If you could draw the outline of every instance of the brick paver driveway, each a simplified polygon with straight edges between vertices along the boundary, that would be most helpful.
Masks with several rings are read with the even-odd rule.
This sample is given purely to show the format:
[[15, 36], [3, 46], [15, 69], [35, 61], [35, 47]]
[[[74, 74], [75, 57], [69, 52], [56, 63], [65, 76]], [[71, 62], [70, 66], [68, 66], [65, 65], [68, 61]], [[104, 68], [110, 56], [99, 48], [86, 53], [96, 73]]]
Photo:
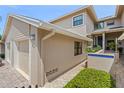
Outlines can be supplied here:
[[0, 67], [0, 88], [9, 88], [20, 87], [25, 86], [26, 88], [29, 84], [27, 80], [17, 71], [6, 62], [4, 60], [3, 63], [4, 65]]

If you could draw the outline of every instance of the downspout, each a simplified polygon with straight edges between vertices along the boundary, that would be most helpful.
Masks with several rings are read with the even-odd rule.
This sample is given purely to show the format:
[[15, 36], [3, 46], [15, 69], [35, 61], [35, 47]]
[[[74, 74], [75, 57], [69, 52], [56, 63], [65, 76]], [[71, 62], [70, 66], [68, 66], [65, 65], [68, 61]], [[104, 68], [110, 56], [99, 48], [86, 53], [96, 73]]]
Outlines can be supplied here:
[[45, 68], [44, 59], [46, 59], [46, 55], [43, 54], [44, 48], [44, 44], [43, 46], [44, 41], [51, 37], [55, 35], [55, 32], [53, 30], [52, 32], [48, 34], [41, 39], [41, 52], [42, 50], [41, 55], [43, 59], [43, 66], [41, 71], [44, 71], [42, 72], [43, 74], [43, 84], [44, 82], [43, 86], [46, 82], [48, 80], [46, 79]]

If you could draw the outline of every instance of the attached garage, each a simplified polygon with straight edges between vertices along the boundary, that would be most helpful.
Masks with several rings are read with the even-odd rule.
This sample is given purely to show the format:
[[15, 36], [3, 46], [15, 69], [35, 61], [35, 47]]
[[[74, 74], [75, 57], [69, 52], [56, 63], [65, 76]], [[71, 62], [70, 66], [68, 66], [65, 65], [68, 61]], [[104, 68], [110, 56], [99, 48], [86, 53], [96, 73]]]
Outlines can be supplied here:
[[19, 69], [23, 71], [25, 74], [29, 75], [29, 41], [27, 40], [22, 40], [24, 41], [19, 41], [18, 44], [19, 48], [18, 46], [18, 53], [19, 51], [18, 56], [18, 63], [19, 61], [18, 65]]

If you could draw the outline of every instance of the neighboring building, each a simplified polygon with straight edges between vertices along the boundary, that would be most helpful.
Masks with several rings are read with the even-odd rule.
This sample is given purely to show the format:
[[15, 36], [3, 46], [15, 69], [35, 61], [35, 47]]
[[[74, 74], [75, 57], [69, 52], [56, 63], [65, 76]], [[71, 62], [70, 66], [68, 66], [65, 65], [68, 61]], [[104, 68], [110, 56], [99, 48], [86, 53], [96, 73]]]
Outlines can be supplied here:
[[76, 34], [72, 32], [71, 31], [61, 27], [35, 19], [23, 16], [15, 15], [9, 15], [7, 20], [6, 27], [2, 40], [5, 42], [5, 57], [8, 62], [15, 68], [27, 79], [31, 82], [31, 84], [35, 85], [37, 84], [42, 86], [47, 82], [52, 80], [78, 64], [86, 59], [86, 55], [85, 50], [87, 46], [87, 43], [92, 41], [90, 38]]
[[4, 42], [0, 41], [0, 54], [4, 54], [5, 53], [5, 49]]
[[[9, 15], [7, 20], [6, 27], [2, 40], [5, 42], [5, 48], [6, 60], [29, 80], [33, 84], [37, 84], [43, 86], [45, 82], [49, 81], [64, 73], [66, 71], [78, 64], [86, 58], [86, 55], [84, 51], [87, 46], [88, 42], [92, 41], [90, 38], [94, 39], [93, 40], [93, 46], [98, 45], [100, 45], [103, 49], [104, 50], [109, 49], [107, 46], [108, 43], [113, 42], [117, 45], [117, 41], [118, 37], [120, 37], [124, 30], [123, 25], [124, 27], [124, 10], [123, 6], [117, 6], [116, 15], [112, 17], [105, 18], [100, 20], [97, 18], [92, 6], [84, 6], [84, 7], [71, 12], [72, 13], [67, 14], [49, 22], [49, 23], [44, 22], [36, 19], [23, 16], [15, 15]], [[120, 41], [118, 47], [124, 48], [124, 41]]]

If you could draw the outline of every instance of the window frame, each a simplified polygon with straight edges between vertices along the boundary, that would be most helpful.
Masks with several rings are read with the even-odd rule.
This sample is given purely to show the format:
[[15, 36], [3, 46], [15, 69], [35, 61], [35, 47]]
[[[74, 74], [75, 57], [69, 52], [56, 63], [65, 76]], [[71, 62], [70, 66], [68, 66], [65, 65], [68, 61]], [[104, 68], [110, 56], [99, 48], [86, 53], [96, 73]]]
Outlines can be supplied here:
[[79, 41], [74, 41], [74, 56], [77, 56], [82, 54], [83, 52], [83, 48], [82, 50], [83, 44], [83, 43]]
[[[85, 21], [84, 17], [84, 13], [82, 13], [77, 15], [76, 15], [72, 17], [72, 27], [77, 27], [83, 25], [84, 25], [84, 19]], [[79, 16], [82, 16], [82, 24], [78, 25], [74, 25], [74, 18]]]
[[107, 27], [115, 25], [115, 20], [110, 20], [106, 22]]
[[96, 30], [100, 29], [104, 29], [105, 27], [105, 22], [103, 21], [99, 22], [98, 22], [94, 24], [94, 29]]

